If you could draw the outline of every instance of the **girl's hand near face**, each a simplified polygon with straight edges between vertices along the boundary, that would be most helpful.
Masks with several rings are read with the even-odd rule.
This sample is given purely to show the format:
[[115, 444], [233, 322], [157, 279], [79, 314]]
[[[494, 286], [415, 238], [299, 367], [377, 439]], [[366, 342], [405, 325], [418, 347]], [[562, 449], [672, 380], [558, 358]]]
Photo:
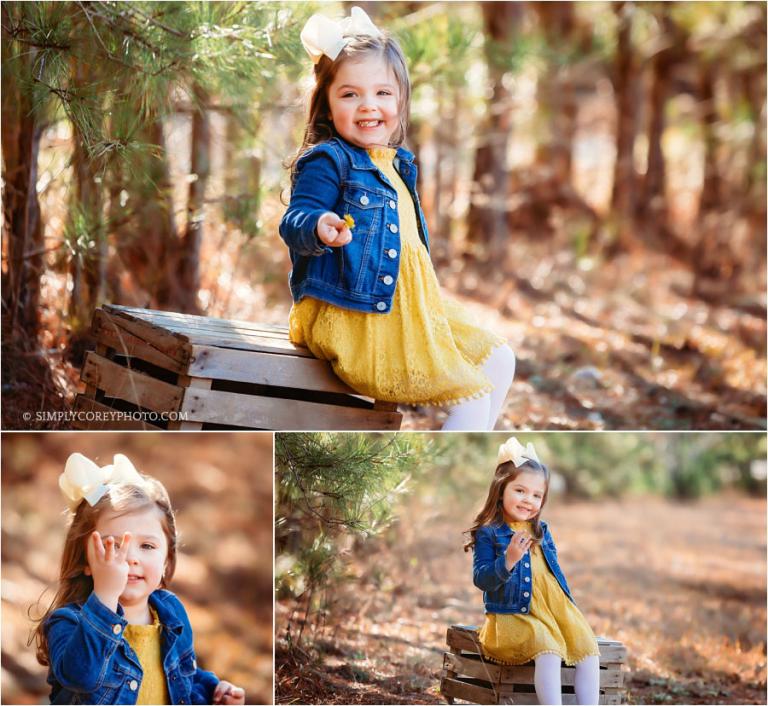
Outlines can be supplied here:
[[213, 704], [237, 705], [241, 705], [245, 703], [245, 694], [244, 689], [237, 687], [226, 681], [220, 681], [214, 690], [213, 699]]
[[326, 245], [333, 247], [338, 247], [348, 244], [352, 239], [352, 234], [345, 220], [339, 217], [337, 214], [329, 212], [320, 217], [316, 229], [318, 238]]
[[526, 531], [521, 531], [515, 533], [512, 537], [509, 545], [506, 551], [505, 566], [509, 572], [513, 567], [531, 547], [533, 539]]
[[125, 590], [129, 572], [127, 557], [132, 538], [130, 533], [126, 532], [123, 536], [120, 546], [116, 547], [115, 539], [109, 536], [103, 542], [100, 533], [94, 530], [87, 541], [86, 550], [89, 570], [93, 578], [94, 592], [101, 602], [113, 612], [117, 612], [118, 600]]

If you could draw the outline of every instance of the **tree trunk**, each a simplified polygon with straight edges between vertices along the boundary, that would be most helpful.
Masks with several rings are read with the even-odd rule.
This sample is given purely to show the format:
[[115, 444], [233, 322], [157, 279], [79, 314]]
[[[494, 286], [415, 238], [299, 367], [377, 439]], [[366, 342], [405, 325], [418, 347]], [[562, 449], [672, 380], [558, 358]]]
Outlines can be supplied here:
[[178, 309], [185, 313], [199, 313], [200, 309], [197, 299], [200, 283], [199, 261], [205, 218], [205, 201], [207, 184], [210, 173], [210, 153], [211, 139], [209, 103], [208, 95], [199, 86], [195, 91], [198, 109], [194, 111], [192, 121], [191, 162], [191, 174], [193, 178], [190, 183], [187, 207], [187, 222], [185, 234], [182, 239], [177, 268], [178, 282]]
[[[2, 124], [4, 229], [7, 240], [7, 270], [2, 277], [2, 298], [7, 331], [13, 334], [24, 332], [23, 341], [34, 348], [39, 330], [38, 308], [40, 297], [40, 281], [43, 270], [43, 231], [36, 189], [40, 141], [43, 129], [37, 112], [32, 106], [29, 94], [19, 78], [20, 73], [31, 77], [38, 51], [33, 47], [29, 47], [24, 58], [16, 61], [12, 67], [6, 62], [2, 76]], [[4, 30], [18, 20], [11, 13], [21, 8], [18, 4], [2, 3], [2, 22]], [[8, 58], [5, 51], [12, 51], [13, 39], [3, 36], [3, 59]]]
[[707, 212], [718, 209], [721, 203], [721, 181], [717, 164], [718, 142], [716, 127], [718, 118], [715, 103], [714, 87], [715, 73], [715, 67], [706, 62], [699, 66], [700, 78], [699, 76], [701, 122], [705, 148], [703, 184], [699, 204], [698, 215], [701, 219]]
[[[545, 125], [545, 132], [537, 146], [536, 157], [537, 165], [546, 167], [548, 173], [552, 175], [556, 183], [568, 184], [571, 178], [572, 148], [575, 133], [577, 108], [572, 83], [569, 76], [570, 68], [565, 62], [550, 61], [543, 75], [539, 77], [537, 92], [538, 111]], [[557, 47], [566, 52], [573, 42], [574, 16], [572, 2], [536, 2], [534, 4], [548, 47]]]
[[476, 257], [483, 262], [491, 262], [503, 256], [507, 238], [507, 210], [509, 177], [507, 165], [507, 151], [510, 128], [509, 94], [502, 81], [508, 67], [502, 55], [513, 45], [516, 27], [520, 24], [524, 11], [523, 4], [516, 2], [483, 2], [482, 7], [485, 35], [485, 54], [491, 91], [491, 96], [487, 104], [485, 124], [479, 134], [483, 136], [476, 149], [467, 231], [467, 239], [472, 246]]
[[612, 6], [619, 19], [619, 27], [613, 80], [614, 92], [616, 96], [616, 155], [611, 202], [611, 207], [621, 220], [620, 239], [625, 240], [624, 233], [631, 228], [636, 196], [636, 172], [634, 166], [634, 147], [636, 132], [637, 95], [633, 78], [636, 71], [634, 51], [631, 43], [632, 17], [634, 10], [634, 2], [619, 2]]

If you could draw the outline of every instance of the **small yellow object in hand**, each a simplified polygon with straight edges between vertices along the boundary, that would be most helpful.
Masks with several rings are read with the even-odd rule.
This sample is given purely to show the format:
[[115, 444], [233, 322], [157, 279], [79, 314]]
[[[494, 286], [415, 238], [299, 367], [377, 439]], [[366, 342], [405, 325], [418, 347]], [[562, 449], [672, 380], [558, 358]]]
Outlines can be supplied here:
[[344, 215], [343, 219], [345, 223], [350, 230], [354, 228], [355, 226], [355, 222], [353, 218], [350, 214], [345, 214], [347, 215]]

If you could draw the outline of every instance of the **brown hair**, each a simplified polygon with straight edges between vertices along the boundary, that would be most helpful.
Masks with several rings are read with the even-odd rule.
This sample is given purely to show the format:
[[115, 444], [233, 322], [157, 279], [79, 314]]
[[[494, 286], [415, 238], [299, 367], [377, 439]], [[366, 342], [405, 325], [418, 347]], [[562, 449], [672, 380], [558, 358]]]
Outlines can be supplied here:
[[397, 41], [385, 33], [382, 37], [358, 36], [350, 38], [335, 60], [323, 55], [314, 67], [315, 85], [310, 97], [308, 117], [301, 147], [289, 165], [292, 186], [295, 180], [296, 163], [311, 147], [331, 139], [337, 134], [330, 118], [330, 107], [328, 97], [328, 91], [343, 63], [350, 60], [357, 60], [369, 54], [378, 54], [392, 71], [399, 89], [399, 126], [389, 143], [394, 146], [400, 146], [405, 140], [410, 110], [411, 86], [405, 57]]
[[507, 485], [524, 472], [534, 472], [541, 473], [545, 480], [545, 489], [539, 511], [532, 519], [534, 542], [540, 542], [543, 536], [540, 520], [541, 513], [545, 505], [548, 493], [550, 474], [548, 468], [539, 462], [528, 459], [517, 468], [511, 460], [497, 466], [484, 506], [476, 517], [473, 526], [463, 533], [471, 535], [469, 541], [465, 543], [464, 548], [465, 552], [474, 547], [477, 532], [481, 527], [492, 524], [504, 524], [504, 519], [502, 503], [504, 491]]
[[49, 663], [46, 621], [55, 610], [69, 603], [84, 603], [93, 590], [93, 578], [85, 573], [87, 565], [86, 542], [93, 531], [100, 516], [107, 511], [113, 512], [120, 516], [143, 510], [155, 505], [162, 513], [161, 522], [168, 546], [165, 567], [160, 585], [165, 589], [175, 573], [178, 541], [175, 518], [167, 491], [161, 482], [142, 473], [143, 484], [118, 484], [109, 486], [104, 496], [93, 506], [82, 500], [72, 515], [65, 541], [60, 566], [57, 592], [43, 616], [39, 619], [30, 639], [36, 642], [37, 660], [46, 667]]

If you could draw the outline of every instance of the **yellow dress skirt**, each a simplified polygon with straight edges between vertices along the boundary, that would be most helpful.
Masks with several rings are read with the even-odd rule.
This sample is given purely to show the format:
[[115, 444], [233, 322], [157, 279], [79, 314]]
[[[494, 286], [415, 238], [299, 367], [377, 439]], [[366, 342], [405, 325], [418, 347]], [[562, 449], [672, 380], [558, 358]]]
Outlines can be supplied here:
[[[485, 657], [492, 661], [509, 665], [520, 665], [535, 659], [539, 655], [547, 653], [558, 654], [567, 665], [574, 665], [588, 657], [600, 655], [596, 639], [589, 625], [581, 612], [567, 596], [550, 570], [539, 545], [530, 550], [533, 587], [529, 612], [525, 614], [486, 614], [484, 623], [479, 633], [479, 639]], [[530, 530], [530, 523], [510, 523], [513, 530]]]
[[409, 192], [393, 165], [394, 149], [368, 150], [374, 163], [397, 189], [401, 244], [401, 257], [398, 279], [390, 312], [386, 314], [375, 314], [346, 309], [308, 296], [292, 306], [289, 319], [290, 340], [298, 345], [305, 345], [316, 357], [330, 361], [336, 375], [357, 392], [384, 401], [430, 405], [450, 405], [489, 394], [493, 387], [481, 367], [494, 348], [505, 343], [505, 339], [476, 325], [466, 311], [457, 303], [443, 298], [429, 255], [419, 237], [415, 208]]

